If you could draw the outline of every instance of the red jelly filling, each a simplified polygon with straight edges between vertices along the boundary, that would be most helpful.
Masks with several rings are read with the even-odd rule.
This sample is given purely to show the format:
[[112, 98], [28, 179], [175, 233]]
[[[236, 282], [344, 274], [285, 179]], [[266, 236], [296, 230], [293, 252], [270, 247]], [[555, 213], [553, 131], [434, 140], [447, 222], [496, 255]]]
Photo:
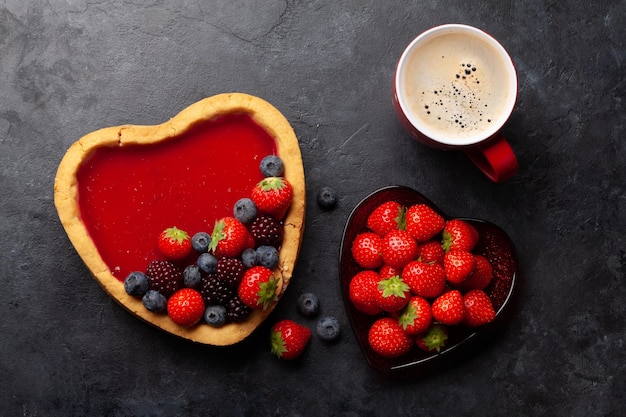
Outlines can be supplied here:
[[156, 246], [157, 237], [165, 228], [175, 226], [188, 232], [190, 236], [199, 231], [211, 232], [216, 220], [225, 216], [232, 216], [234, 203], [241, 198], [248, 197], [255, 184], [263, 178], [258, 165], [264, 156], [277, 153], [274, 139], [248, 115], [234, 114], [220, 117], [200, 125], [178, 137], [155, 144], [99, 148], [82, 163], [77, 174], [79, 203], [81, 217], [101, 256], [113, 274], [122, 281], [128, 273], [137, 270], [143, 271], [151, 260], [161, 257]]

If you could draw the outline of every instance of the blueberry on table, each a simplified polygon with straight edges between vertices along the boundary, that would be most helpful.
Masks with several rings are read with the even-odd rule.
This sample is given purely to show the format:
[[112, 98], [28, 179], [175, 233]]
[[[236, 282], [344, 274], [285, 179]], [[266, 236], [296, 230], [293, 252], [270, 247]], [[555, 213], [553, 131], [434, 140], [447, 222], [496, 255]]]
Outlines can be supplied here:
[[332, 188], [328, 187], [323, 187], [319, 189], [317, 196], [317, 202], [318, 206], [324, 210], [331, 210], [335, 208], [337, 204], [337, 196], [335, 192]]
[[253, 201], [249, 198], [242, 198], [236, 202], [233, 209], [233, 213], [234, 217], [242, 223], [246, 224], [254, 220], [257, 216], [257, 208]]
[[200, 253], [207, 252], [211, 241], [211, 237], [208, 233], [204, 232], [198, 232], [192, 236], [191, 243], [194, 250]]
[[149, 282], [147, 276], [143, 273], [138, 271], [134, 271], [127, 276], [124, 281], [124, 288], [127, 294], [136, 297], [141, 297], [148, 291], [149, 287]]
[[167, 299], [164, 295], [157, 291], [153, 290], [148, 290], [142, 298], [142, 302], [145, 308], [150, 311], [157, 313], [162, 313], [166, 312], [167, 308]]
[[310, 318], [315, 317], [319, 314], [320, 306], [319, 299], [315, 294], [309, 293], [304, 293], [300, 295], [297, 304], [297, 308], [300, 314], [306, 317]]
[[217, 327], [221, 326], [226, 323], [227, 315], [227, 311], [225, 307], [221, 305], [210, 305], [205, 309], [204, 316], [204, 321], [208, 324], [212, 326]]
[[341, 328], [339, 321], [335, 317], [327, 316], [328, 317], [323, 317], [317, 322], [316, 329], [316, 333], [322, 340], [327, 341], [334, 341], [339, 337]]
[[279, 177], [283, 175], [284, 169], [284, 164], [282, 160], [278, 156], [274, 155], [268, 155], [261, 160], [260, 167], [261, 173], [266, 177]]

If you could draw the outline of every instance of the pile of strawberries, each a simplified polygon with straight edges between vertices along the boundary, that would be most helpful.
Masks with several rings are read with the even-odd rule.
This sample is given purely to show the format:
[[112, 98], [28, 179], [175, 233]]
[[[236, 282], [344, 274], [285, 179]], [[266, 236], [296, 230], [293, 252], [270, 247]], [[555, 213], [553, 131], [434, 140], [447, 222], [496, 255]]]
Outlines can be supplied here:
[[362, 313], [377, 317], [369, 329], [368, 340], [371, 347], [378, 355], [389, 358], [398, 357], [407, 353], [416, 345], [427, 352], [438, 352], [447, 344], [449, 326], [465, 326], [472, 328], [484, 325], [494, 320], [495, 312], [492, 301], [484, 290], [493, 279], [493, 268], [489, 261], [483, 256], [473, 252], [480, 238], [476, 229], [469, 223], [460, 219], [446, 220], [427, 204], [421, 203], [406, 207], [394, 201], [388, 201], [377, 207], [367, 218], [367, 229], [356, 236], [351, 246], [352, 256], [361, 270], [352, 277], [349, 284], [349, 297], [355, 308]]
[[[146, 271], [130, 273], [124, 282], [127, 293], [142, 300], [144, 305], [152, 312], [167, 313], [173, 322], [183, 327], [192, 327], [204, 320], [208, 324], [220, 326], [229, 321], [241, 321], [254, 309], [266, 309], [277, 300], [277, 291], [281, 277], [275, 274], [272, 267], [268, 267], [258, 262], [253, 265], [244, 266], [242, 259], [244, 251], [266, 245], [268, 239], [279, 237], [279, 241], [275, 243], [276, 257], [282, 241], [282, 224], [293, 198], [293, 187], [283, 176], [266, 176], [251, 190], [246, 209], [254, 214], [245, 223], [237, 218], [236, 214], [216, 220], [212, 233], [204, 233], [206, 239], [204, 248], [199, 250], [192, 245], [192, 238], [189, 233], [175, 227], [166, 228], [155, 240], [163, 259], [152, 261]], [[273, 236], [261, 236], [252, 232], [254, 222], [270, 218]], [[207, 310], [219, 304], [227, 311], [225, 320], [213, 320], [216, 312]], [[200, 279], [192, 280], [186, 277], [187, 269], [194, 269]], [[220, 265], [225, 265], [226, 273], [219, 275]], [[230, 309], [237, 310], [238, 317], [232, 318]], [[214, 262], [200, 261], [205, 254]], [[212, 296], [220, 291], [227, 295]], [[281, 231], [275, 231], [279, 225]]]

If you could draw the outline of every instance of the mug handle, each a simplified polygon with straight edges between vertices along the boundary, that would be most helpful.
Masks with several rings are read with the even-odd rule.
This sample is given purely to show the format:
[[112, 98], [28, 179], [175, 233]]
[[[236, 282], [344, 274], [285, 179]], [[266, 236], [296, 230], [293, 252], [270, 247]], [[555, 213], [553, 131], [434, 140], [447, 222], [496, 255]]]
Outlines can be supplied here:
[[479, 144], [464, 151], [470, 159], [488, 178], [497, 183], [503, 182], [511, 178], [518, 170], [518, 162], [514, 152], [506, 139], [503, 136], [499, 136], [485, 144]]

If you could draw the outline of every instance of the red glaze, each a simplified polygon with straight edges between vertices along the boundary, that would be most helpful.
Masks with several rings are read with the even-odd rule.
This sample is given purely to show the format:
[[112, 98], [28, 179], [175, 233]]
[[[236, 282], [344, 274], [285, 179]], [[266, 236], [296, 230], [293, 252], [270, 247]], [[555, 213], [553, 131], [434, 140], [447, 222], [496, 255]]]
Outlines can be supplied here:
[[274, 139], [249, 116], [242, 114], [223, 116], [204, 123], [184, 134], [163, 142], [149, 145], [131, 145], [99, 148], [83, 162], [77, 174], [81, 217], [102, 257], [114, 276], [122, 281], [133, 270], [143, 270], [152, 259], [160, 258], [157, 246], [157, 237], [165, 228], [175, 226], [188, 232], [190, 236], [200, 231], [211, 232], [217, 219], [232, 215], [233, 205], [238, 199], [249, 196], [253, 186], [263, 178], [258, 165], [264, 156], [277, 153]]

